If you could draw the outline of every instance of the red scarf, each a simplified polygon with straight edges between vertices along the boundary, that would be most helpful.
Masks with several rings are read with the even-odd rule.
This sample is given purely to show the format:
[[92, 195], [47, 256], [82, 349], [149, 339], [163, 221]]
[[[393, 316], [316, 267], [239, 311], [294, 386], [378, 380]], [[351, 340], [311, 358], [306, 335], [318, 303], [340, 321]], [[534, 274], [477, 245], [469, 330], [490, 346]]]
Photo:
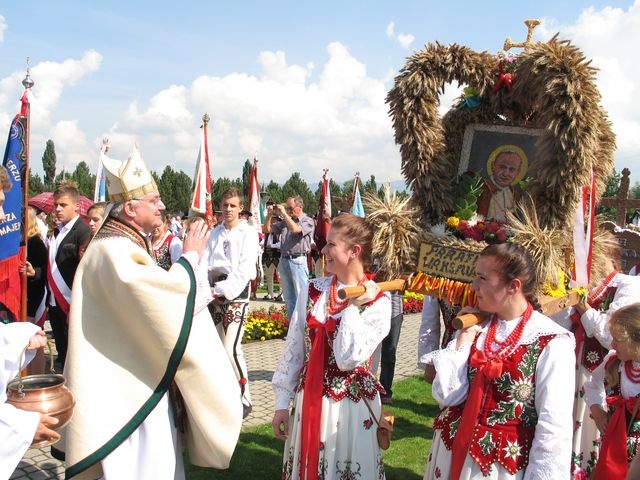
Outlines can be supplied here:
[[623, 479], [626, 478], [628, 469], [627, 450], [627, 436], [626, 411], [633, 413], [634, 408], [638, 399], [635, 397], [626, 399], [619, 395], [615, 395], [607, 397], [607, 403], [609, 407], [615, 407], [615, 410], [608, 423], [606, 432], [603, 438], [599, 456], [595, 471], [595, 480]]
[[[483, 351], [477, 350], [470, 356], [469, 366], [478, 369], [470, 386], [469, 391], [464, 407], [460, 423], [452, 444], [452, 479], [456, 480], [460, 478], [461, 471], [470, 446], [473, 434], [485, 393], [491, 381], [501, 376], [503, 367], [502, 359], [511, 354], [512, 350], [510, 345], [506, 345], [503, 350], [490, 358]], [[520, 322], [527, 323], [532, 313], [532, 307], [529, 303]], [[486, 345], [493, 340], [488, 331], [485, 338], [484, 351], [491, 352], [492, 345]], [[520, 339], [518, 338], [513, 340], [516, 346]], [[491, 322], [498, 322], [494, 315]], [[494, 326], [490, 324], [489, 330]], [[522, 332], [525, 326], [522, 325]]]
[[326, 323], [320, 323], [313, 316], [309, 315], [308, 320], [308, 326], [312, 333], [313, 339], [306, 372], [302, 413], [301, 463], [300, 476], [301, 480], [318, 480], [318, 467], [320, 447], [320, 427], [322, 406], [324, 367], [326, 356], [327, 334], [336, 331], [336, 319], [328, 317]]

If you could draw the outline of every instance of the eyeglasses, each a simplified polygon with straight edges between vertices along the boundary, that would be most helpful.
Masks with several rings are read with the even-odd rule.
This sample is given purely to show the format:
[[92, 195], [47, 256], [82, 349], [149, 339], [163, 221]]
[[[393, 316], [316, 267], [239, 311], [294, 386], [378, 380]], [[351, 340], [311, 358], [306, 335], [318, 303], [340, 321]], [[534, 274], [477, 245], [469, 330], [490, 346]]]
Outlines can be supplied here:
[[151, 199], [139, 198], [134, 199], [132, 200], [142, 201], [155, 207], [159, 207], [162, 203], [161, 197], [159, 196], [158, 196]]

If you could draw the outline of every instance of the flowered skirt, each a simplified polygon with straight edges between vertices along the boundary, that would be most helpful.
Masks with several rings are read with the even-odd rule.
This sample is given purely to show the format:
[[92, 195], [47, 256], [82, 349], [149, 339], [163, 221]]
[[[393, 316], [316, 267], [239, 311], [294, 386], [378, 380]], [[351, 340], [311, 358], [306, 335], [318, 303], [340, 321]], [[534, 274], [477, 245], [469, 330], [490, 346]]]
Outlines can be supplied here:
[[[347, 398], [337, 402], [325, 396], [322, 400], [322, 410], [320, 428], [320, 453], [318, 465], [319, 479], [324, 480], [385, 480], [385, 475], [382, 455], [378, 445], [376, 431], [377, 426], [363, 401], [355, 402]], [[284, 449], [282, 479], [295, 480], [300, 479], [301, 419], [304, 391], [300, 390], [296, 395], [289, 423], [289, 433]], [[377, 397], [369, 403], [375, 414], [379, 416], [380, 410], [380, 401]]]
[[[591, 373], [583, 366], [578, 363], [576, 365], [576, 388], [573, 415], [574, 424], [571, 471], [573, 479], [580, 480], [587, 479], [595, 468], [598, 458], [601, 440], [600, 433], [590, 415], [590, 410], [585, 401], [585, 396], [584, 383], [591, 378]], [[581, 358], [580, 354], [577, 358]]]
[[[423, 480], [445, 479], [447, 480], [451, 478], [452, 461], [452, 452], [448, 450], [440, 434], [440, 430], [435, 430], [431, 450], [429, 455], [426, 469]], [[498, 463], [492, 464], [487, 470], [483, 472], [480, 466], [468, 454], [463, 465], [460, 480], [521, 480], [524, 476], [526, 469], [522, 469], [513, 475]]]

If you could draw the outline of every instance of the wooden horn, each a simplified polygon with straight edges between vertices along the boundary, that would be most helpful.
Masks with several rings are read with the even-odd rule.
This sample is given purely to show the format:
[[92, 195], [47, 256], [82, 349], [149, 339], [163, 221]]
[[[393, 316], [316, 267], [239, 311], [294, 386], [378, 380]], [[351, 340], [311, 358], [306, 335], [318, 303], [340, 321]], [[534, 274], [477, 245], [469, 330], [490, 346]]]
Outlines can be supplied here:
[[[346, 287], [338, 290], [338, 297], [343, 300], [345, 299], [356, 298], [365, 293], [366, 289], [363, 285], [359, 285], [352, 287]], [[377, 283], [381, 291], [393, 291], [397, 290], [401, 291], [404, 290], [407, 279], [401, 278]]]
[[452, 321], [452, 325], [454, 329], [458, 330], [481, 323], [486, 319], [486, 313], [482, 312], [472, 312], [470, 313], [460, 314], [455, 317]]

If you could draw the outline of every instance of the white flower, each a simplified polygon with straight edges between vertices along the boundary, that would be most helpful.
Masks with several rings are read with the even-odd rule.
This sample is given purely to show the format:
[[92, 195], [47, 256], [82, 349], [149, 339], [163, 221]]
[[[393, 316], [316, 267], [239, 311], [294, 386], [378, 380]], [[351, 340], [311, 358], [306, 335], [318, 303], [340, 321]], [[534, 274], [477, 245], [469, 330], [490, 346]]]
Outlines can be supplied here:
[[512, 442], [507, 441], [507, 445], [502, 449], [505, 453], [505, 458], [510, 457], [514, 460], [521, 454], [521, 448], [518, 444], [517, 440], [512, 443]]
[[446, 230], [446, 227], [444, 223], [439, 223], [434, 225], [430, 226], [430, 233], [435, 236], [440, 237], [450, 236], [451, 234], [450, 232]]
[[523, 405], [529, 403], [533, 397], [534, 393], [534, 387], [531, 381], [525, 379], [518, 381], [514, 382], [511, 388], [511, 392], [513, 397], [516, 402]]

